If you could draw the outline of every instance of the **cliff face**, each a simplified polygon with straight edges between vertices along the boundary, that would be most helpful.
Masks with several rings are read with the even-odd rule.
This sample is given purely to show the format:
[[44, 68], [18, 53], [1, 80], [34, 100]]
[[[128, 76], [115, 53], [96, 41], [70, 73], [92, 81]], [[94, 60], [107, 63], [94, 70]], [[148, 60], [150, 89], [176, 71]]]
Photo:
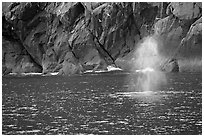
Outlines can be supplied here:
[[[2, 58], [3, 74], [14, 72], [18, 73], [29, 72], [44, 72], [42, 73], [58, 72], [63, 75], [68, 75], [78, 73], [82, 73], [86, 70], [106, 69], [108, 65], [116, 65], [122, 67], [128, 68], [127, 60], [125, 60], [134, 49], [138, 42], [143, 38], [153, 33], [157, 35], [164, 44], [163, 48], [163, 52], [167, 58], [173, 56], [185, 58], [196, 57], [202, 58], [202, 7], [201, 3], [120, 3], [96, 3], [80, 2], [68, 3], [60, 2], [58, 3], [2, 3]], [[117, 60], [124, 60], [122, 62]]]

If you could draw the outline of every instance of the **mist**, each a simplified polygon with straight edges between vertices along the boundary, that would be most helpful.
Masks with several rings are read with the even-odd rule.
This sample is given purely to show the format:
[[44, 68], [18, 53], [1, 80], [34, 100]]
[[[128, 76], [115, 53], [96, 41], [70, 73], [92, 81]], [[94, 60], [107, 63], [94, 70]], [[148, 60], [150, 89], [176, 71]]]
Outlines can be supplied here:
[[132, 69], [134, 73], [136, 73], [130, 81], [131, 89], [137, 91], [151, 91], [158, 90], [160, 86], [164, 85], [166, 82], [166, 78], [165, 73], [161, 72], [160, 68], [160, 64], [163, 58], [159, 51], [161, 51], [159, 49], [161, 45], [155, 36], [150, 36], [146, 37], [136, 46], [137, 48], [134, 53], [133, 55], [134, 60], [132, 65]]

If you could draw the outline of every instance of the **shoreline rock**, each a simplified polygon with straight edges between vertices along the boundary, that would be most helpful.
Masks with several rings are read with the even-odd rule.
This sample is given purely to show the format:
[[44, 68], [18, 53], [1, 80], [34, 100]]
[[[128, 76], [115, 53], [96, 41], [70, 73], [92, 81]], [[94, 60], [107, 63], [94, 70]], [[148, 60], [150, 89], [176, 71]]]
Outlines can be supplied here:
[[158, 2], [154, 3], [150, 2], [134, 2], [130, 3], [116, 2], [95, 3], [85, 2], [32, 2], [9, 2], [11, 3], [2, 2], [2, 57], [2, 74], [8, 74], [14, 72], [20, 73], [29, 72], [35, 72], [50, 73], [58, 71], [63, 75], [80, 74], [91, 68], [93, 70], [105, 70], [108, 66], [112, 64], [128, 70], [128, 65], [131, 65], [131, 59], [125, 59], [133, 51], [137, 48], [137, 44], [145, 37], [149, 35], [156, 34], [162, 43], [160, 49], [161, 53], [167, 58], [173, 58], [178, 59], [183, 58], [202, 57], [202, 2]]

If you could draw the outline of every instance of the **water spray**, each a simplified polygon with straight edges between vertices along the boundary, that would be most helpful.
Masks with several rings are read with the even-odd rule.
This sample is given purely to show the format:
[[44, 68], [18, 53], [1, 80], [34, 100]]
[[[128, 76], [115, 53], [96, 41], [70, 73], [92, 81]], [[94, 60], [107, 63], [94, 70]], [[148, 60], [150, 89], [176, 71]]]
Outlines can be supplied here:
[[141, 43], [139, 43], [135, 52], [134, 55], [135, 60], [132, 67], [136, 74], [137, 74], [135, 79], [134, 77], [131, 85], [132, 85], [134, 90], [137, 91], [151, 91], [155, 90], [161, 85], [165, 83], [166, 81], [165, 75], [160, 70], [160, 65], [159, 65], [162, 59], [162, 58], [159, 52], [159, 44], [155, 37], [154, 36], [150, 36], [145, 38], [144, 38]]

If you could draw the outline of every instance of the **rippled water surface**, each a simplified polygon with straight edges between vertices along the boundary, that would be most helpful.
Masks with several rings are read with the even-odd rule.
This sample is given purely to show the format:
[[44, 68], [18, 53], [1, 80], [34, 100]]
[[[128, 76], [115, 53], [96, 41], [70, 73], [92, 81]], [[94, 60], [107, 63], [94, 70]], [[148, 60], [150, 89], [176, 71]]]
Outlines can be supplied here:
[[157, 91], [134, 92], [128, 90], [128, 84], [126, 81], [127, 77], [131, 77], [131, 74], [125, 73], [111, 74], [106, 73], [102, 74], [88, 74], [81, 76], [61, 77], [63, 76], [49, 76], [45, 77], [37, 76], [15, 77], [2, 77], [2, 134], [137, 134], [135, 135], [145, 134], [201, 134], [202, 130], [202, 78], [201, 73], [199, 74], [175, 73], [167, 74], [168, 84], [163, 86]]

